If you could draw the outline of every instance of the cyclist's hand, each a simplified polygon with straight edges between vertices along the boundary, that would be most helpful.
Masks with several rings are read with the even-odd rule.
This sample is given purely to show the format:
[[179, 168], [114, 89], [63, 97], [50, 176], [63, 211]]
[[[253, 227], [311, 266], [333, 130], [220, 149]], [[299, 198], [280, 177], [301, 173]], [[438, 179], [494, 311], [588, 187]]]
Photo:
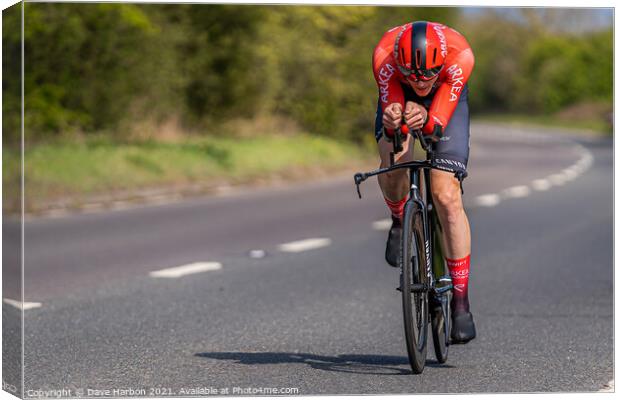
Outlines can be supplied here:
[[390, 130], [394, 130], [400, 127], [401, 122], [402, 118], [402, 105], [399, 103], [392, 103], [385, 108], [383, 115], [382, 120], [384, 127]]
[[417, 130], [422, 129], [426, 120], [427, 116], [427, 112], [425, 108], [421, 105], [411, 101], [407, 101], [404, 114], [405, 118], [405, 121], [410, 130]]

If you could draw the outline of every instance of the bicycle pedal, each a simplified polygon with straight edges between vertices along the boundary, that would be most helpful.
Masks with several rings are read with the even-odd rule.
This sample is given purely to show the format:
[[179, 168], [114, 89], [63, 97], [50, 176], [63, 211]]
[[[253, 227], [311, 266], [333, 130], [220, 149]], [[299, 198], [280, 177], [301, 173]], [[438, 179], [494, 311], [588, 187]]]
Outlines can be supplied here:
[[447, 292], [448, 291], [453, 289], [453, 285], [451, 284], [437, 288], [434, 288], [433, 291], [435, 295], [440, 296]]

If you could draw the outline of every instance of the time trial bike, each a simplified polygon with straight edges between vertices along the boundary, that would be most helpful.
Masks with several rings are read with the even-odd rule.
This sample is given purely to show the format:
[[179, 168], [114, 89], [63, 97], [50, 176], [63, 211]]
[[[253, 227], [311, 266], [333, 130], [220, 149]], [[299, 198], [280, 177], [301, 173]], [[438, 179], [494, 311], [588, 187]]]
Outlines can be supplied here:
[[[359, 197], [361, 198], [360, 184], [370, 177], [401, 169], [409, 169], [410, 190], [409, 198], [404, 207], [403, 228], [398, 264], [400, 271], [400, 284], [397, 290], [401, 291], [406, 343], [409, 361], [414, 374], [422, 374], [426, 362], [429, 322], [431, 326], [435, 354], [438, 362], [444, 364], [447, 360], [450, 341], [451, 317], [450, 303], [453, 286], [443, 254], [442, 245], [442, 228], [432, 202], [430, 169], [441, 169], [433, 161], [433, 144], [441, 135], [441, 126], [437, 127], [431, 136], [425, 136], [420, 130], [414, 131], [414, 138], [417, 138], [426, 153], [426, 159], [400, 163], [394, 163], [394, 156], [403, 150], [402, 135], [410, 132], [404, 124], [391, 138], [383, 130], [383, 136], [393, 142], [393, 150], [390, 154], [390, 166], [369, 172], [355, 174], [354, 179]], [[455, 176], [461, 184], [465, 174], [456, 171]]]

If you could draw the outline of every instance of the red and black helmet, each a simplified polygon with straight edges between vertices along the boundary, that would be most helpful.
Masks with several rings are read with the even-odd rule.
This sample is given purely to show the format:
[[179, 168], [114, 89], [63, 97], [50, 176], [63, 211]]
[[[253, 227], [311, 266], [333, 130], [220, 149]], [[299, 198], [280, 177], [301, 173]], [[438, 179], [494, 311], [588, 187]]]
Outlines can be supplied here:
[[419, 79], [426, 80], [433, 79], [442, 70], [447, 52], [447, 46], [445, 36], [443, 32], [444, 25], [430, 23], [426, 21], [416, 21], [403, 26], [396, 39], [394, 49], [394, 58], [400, 72], [406, 77], [413, 75]]

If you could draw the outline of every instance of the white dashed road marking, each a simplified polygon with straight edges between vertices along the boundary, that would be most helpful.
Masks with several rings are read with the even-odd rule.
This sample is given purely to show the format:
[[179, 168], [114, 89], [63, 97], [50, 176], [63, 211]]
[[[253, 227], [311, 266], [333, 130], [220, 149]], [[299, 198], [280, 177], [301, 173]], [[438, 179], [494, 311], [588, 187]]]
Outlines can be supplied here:
[[151, 277], [160, 278], [178, 278], [187, 275], [210, 271], [218, 270], [222, 268], [222, 265], [218, 262], [199, 262], [186, 265], [149, 272]]
[[391, 218], [387, 218], [389, 219], [384, 219], [376, 221], [372, 223], [372, 228], [376, 230], [388, 230], [391, 228], [392, 222]]
[[560, 186], [564, 185], [568, 180], [563, 174], [561, 174], [557, 173], [559, 174], [554, 174], [549, 176], [548, 179], [551, 182], [555, 185]]
[[548, 180], [544, 179], [537, 179], [532, 182], [532, 186], [534, 190], [540, 191], [544, 191], [548, 190], [551, 186], [551, 184]]
[[502, 195], [507, 198], [519, 198], [526, 197], [530, 194], [530, 190], [528, 186], [522, 185], [520, 186], [516, 186], [506, 189], [502, 191]]
[[585, 172], [592, 165], [593, 159], [593, 155], [583, 146], [578, 144], [574, 146], [574, 150], [580, 155], [580, 159], [574, 164], [558, 173], [553, 174], [544, 179], [536, 179], [532, 181], [530, 186], [523, 185], [517, 186], [502, 190], [500, 194], [489, 194], [478, 196], [475, 200], [475, 204], [479, 206], [490, 207], [495, 206], [500, 203], [502, 199], [527, 197], [531, 192], [530, 187], [537, 191], [544, 191], [548, 190], [553, 186], [561, 186], [575, 179], [581, 174]]
[[248, 254], [251, 257], [249, 258], [259, 259], [263, 258], [266, 256], [266, 252], [264, 250], [258, 249], [256, 250], [250, 250]]
[[303, 240], [282, 244], [278, 246], [279, 250], [285, 252], [290, 252], [294, 253], [329, 246], [332, 241], [328, 238], [311, 238]]
[[491, 207], [496, 205], [499, 204], [500, 200], [500, 196], [496, 194], [489, 194], [485, 195], [482, 195], [477, 197], [475, 201], [477, 205], [487, 207]]
[[563, 174], [565, 178], [569, 181], [575, 179], [578, 175], [577, 171], [571, 167], [564, 170], [562, 174]]
[[35, 302], [22, 302], [11, 299], [5, 298], [3, 300], [5, 303], [10, 305], [18, 309], [23, 310], [27, 310], [41, 307], [43, 303]]

